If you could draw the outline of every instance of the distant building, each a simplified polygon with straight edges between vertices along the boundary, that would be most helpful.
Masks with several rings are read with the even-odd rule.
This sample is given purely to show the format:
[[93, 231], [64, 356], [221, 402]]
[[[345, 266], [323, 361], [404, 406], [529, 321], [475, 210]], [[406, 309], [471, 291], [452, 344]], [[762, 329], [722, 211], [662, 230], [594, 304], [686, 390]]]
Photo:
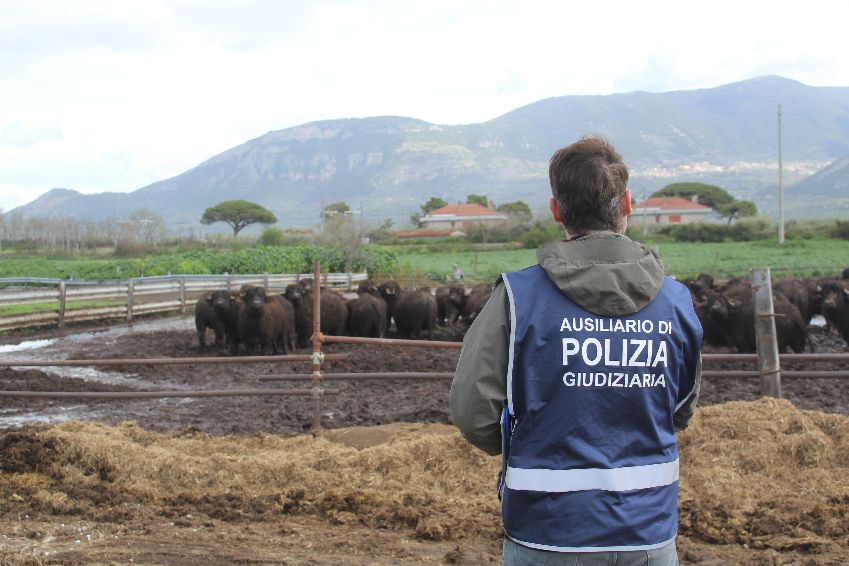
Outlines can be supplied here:
[[646, 224], [673, 224], [709, 221], [714, 211], [708, 206], [698, 203], [698, 199], [695, 195], [692, 200], [677, 196], [665, 196], [661, 197], [650, 197], [645, 201], [635, 202], [632, 207], [631, 223], [641, 223], [645, 219]]
[[427, 230], [452, 230], [472, 227], [481, 225], [494, 226], [505, 223], [508, 219], [506, 215], [476, 203], [472, 204], [466, 203], [457, 203], [448, 205], [434, 210], [420, 219], [421, 225]]

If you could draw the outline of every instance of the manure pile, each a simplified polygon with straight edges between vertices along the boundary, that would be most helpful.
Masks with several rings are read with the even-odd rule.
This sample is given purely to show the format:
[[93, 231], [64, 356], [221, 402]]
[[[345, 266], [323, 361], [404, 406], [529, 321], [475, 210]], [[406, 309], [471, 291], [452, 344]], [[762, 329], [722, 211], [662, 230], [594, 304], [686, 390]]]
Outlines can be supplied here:
[[[501, 459], [484, 455], [467, 444], [452, 427], [444, 425], [403, 424], [325, 431], [322, 437], [262, 435], [213, 437], [201, 432], [154, 433], [128, 423], [116, 427], [87, 423], [68, 423], [49, 427], [36, 427], [0, 434], [0, 511], [5, 515], [24, 512], [39, 516], [75, 515], [95, 521], [116, 523], [153, 512], [200, 515], [227, 521], [278, 521], [289, 514], [324, 518], [335, 524], [412, 531], [421, 539], [454, 540], [470, 537], [497, 539], [501, 532], [494, 486]], [[746, 544], [750, 547], [819, 552], [849, 547], [849, 417], [795, 409], [789, 402], [765, 399], [754, 402], [736, 402], [701, 409], [689, 430], [680, 437], [682, 465], [680, 519], [682, 535], [714, 544]]]

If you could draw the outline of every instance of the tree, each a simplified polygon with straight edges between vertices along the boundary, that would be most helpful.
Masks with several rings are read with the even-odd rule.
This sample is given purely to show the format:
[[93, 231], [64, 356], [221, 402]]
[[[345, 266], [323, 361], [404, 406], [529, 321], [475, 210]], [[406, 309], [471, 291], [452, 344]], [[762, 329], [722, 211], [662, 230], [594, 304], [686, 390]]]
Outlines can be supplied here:
[[146, 208], [133, 209], [125, 223], [131, 232], [131, 239], [136, 241], [154, 244], [158, 243], [165, 235], [165, 225], [161, 216]]
[[489, 207], [489, 200], [486, 195], [477, 195], [471, 194], [467, 196], [467, 204], [479, 204], [485, 207]]
[[728, 219], [728, 224], [740, 217], [757, 216], [757, 209], [755, 203], [751, 201], [738, 200], [725, 190], [717, 186], [702, 183], [690, 182], [670, 184], [650, 196], [680, 196], [691, 200], [693, 196], [698, 196], [698, 202], [712, 208], [721, 216]]
[[497, 211], [502, 213], [521, 222], [529, 221], [533, 215], [530, 208], [524, 201], [519, 200], [513, 202], [500, 204], [496, 209]]
[[684, 182], [680, 183], [673, 183], [656, 192], [651, 195], [652, 197], [663, 196], [679, 196], [690, 200], [694, 196], [698, 196], [698, 202], [717, 210], [721, 206], [729, 203], [733, 201], [734, 197], [725, 190], [717, 186], [702, 183], [692, 182]]
[[423, 205], [421, 206], [422, 214], [427, 215], [433, 211], [448, 205], [448, 203], [444, 199], [437, 197], [430, 197], [428, 201]]
[[720, 206], [717, 211], [720, 215], [728, 219], [727, 225], [730, 225], [732, 221], [738, 218], [757, 216], [757, 209], [755, 203], [751, 201], [739, 200], [734, 199], [732, 202]]
[[323, 217], [326, 218], [337, 215], [342, 214], [349, 214], [351, 210], [348, 204], [344, 202], [336, 202], [327, 205], [323, 207], [322, 212]]
[[277, 222], [276, 216], [269, 210], [258, 204], [243, 200], [231, 200], [222, 202], [205, 210], [201, 219], [201, 223], [206, 225], [218, 222], [224, 222], [232, 227], [234, 240], [242, 229], [249, 225], [257, 223], [266, 224], [272, 224]]

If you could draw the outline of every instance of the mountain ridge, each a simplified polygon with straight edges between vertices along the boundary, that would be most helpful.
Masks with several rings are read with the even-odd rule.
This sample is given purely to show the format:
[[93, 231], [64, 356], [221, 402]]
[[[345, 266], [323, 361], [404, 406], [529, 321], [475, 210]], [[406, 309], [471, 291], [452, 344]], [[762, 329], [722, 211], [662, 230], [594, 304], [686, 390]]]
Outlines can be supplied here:
[[[551, 97], [529, 104], [479, 124], [440, 125], [400, 115], [322, 120], [269, 132], [213, 156], [185, 172], [128, 193], [74, 194], [52, 190], [16, 210], [29, 216], [126, 217], [134, 209], [144, 207], [159, 213], [170, 227], [198, 227], [202, 210], [224, 200], [243, 198], [269, 207], [284, 225], [317, 224], [321, 205], [336, 201], [364, 202], [369, 218], [406, 216], [431, 196], [463, 201], [467, 193], [486, 194], [497, 203], [521, 199], [533, 206], [548, 197], [547, 161], [555, 149], [588, 134], [602, 134], [613, 142], [632, 171], [631, 185], [636, 194], [656, 190], [670, 182], [688, 180], [718, 183], [737, 197], [755, 199], [760, 210], [772, 213], [777, 206], [777, 107], [782, 103], [785, 114], [784, 155], [789, 185], [849, 153], [849, 87], [812, 87], [777, 76], [765, 76], [707, 89]], [[817, 195], [806, 194], [803, 187], [797, 194], [802, 204], [789, 208], [801, 216], [812, 215], [833, 195], [828, 189]]]

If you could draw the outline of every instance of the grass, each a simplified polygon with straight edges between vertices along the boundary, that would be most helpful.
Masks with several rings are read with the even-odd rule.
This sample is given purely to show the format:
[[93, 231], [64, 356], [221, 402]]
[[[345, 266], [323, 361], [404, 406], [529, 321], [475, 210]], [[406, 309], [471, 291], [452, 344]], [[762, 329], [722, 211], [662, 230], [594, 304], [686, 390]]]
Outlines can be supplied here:
[[[780, 246], [774, 241], [712, 243], [689, 243], [675, 242], [654, 244], [666, 268], [666, 272], [680, 278], [693, 277], [702, 272], [711, 273], [718, 278], [748, 275], [752, 267], [770, 267], [775, 276], [836, 276], [849, 265], [849, 240], [790, 240]], [[399, 253], [399, 261], [410, 272], [421, 271], [426, 276], [438, 280], [451, 276], [455, 262], [462, 270], [467, 281], [493, 281], [499, 273], [523, 268], [536, 263], [536, 250], [521, 249], [483, 252], [459, 251], [440, 253]]]
[[[0, 316], [13, 316], [44, 312], [58, 312], [58, 301], [51, 301], [53, 302], [0, 306]], [[126, 300], [110, 300], [108, 301], [79, 301], [66, 303], [66, 310], [75, 310], [91, 308], [122, 306], [127, 304]]]

